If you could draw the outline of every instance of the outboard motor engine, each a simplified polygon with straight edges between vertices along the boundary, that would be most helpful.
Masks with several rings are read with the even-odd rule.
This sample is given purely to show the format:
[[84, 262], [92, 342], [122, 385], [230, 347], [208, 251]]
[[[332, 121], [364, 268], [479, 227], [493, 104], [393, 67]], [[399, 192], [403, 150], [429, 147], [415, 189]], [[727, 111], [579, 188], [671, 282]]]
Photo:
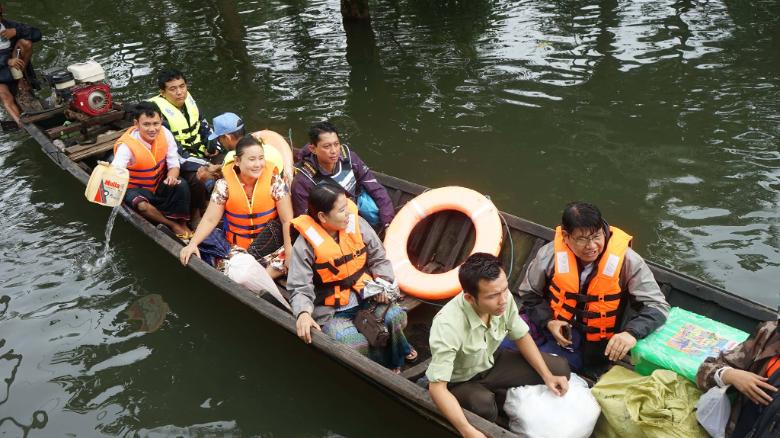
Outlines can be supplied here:
[[65, 69], [61, 69], [50, 72], [45, 75], [47, 80], [53, 88], [57, 106], [68, 104], [72, 109], [92, 117], [104, 114], [112, 109], [112, 99], [109, 86], [105, 82], [105, 73], [100, 64], [94, 61], [88, 61], [71, 65]]

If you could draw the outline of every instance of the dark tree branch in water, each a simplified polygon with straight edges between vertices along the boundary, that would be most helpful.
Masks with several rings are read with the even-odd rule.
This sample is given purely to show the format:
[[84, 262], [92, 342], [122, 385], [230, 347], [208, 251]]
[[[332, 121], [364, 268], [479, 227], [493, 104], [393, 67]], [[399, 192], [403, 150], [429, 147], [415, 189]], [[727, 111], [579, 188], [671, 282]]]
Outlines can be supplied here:
[[341, 0], [341, 11], [343, 20], [370, 20], [368, 0]]

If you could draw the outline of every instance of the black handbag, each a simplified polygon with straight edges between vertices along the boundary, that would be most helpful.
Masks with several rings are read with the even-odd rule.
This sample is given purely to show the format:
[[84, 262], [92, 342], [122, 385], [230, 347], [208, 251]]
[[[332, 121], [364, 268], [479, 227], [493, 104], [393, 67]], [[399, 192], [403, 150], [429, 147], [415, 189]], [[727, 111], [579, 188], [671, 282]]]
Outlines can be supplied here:
[[382, 348], [386, 346], [390, 338], [390, 334], [385, 324], [385, 317], [390, 306], [389, 302], [381, 317], [374, 316], [376, 305], [375, 303], [368, 309], [362, 309], [357, 312], [353, 322], [359, 332], [365, 336], [368, 342], [371, 347]]

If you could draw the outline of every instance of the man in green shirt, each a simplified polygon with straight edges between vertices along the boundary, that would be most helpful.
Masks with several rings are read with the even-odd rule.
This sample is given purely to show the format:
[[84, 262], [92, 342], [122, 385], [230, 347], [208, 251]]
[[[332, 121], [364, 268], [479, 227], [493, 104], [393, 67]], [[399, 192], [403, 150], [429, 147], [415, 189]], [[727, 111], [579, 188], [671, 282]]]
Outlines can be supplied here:
[[[464, 437], [479, 437], [484, 436], [467, 421], [462, 409], [467, 409], [491, 421], [506, 420], [499, 408], [503, 406], [507, 389], [518, 386], [544, 384], [557, 395], [564, 395], [568, 389], [569, 366], [564, 358], [540, 353], [528, 331], [528, 326], [519, 316], [517, 307], [508, 290], [508, 282], [500, 261], [490, 254], [476, 253], [469, 257], [459, 269], [459, 278], [463, 291], [444, 306], [434, 318], [429, 341], [432, 359], [426, 373], [431, 398], [444, 415]], [[503, 339], [507, 336], [516, 343], [519, 351], [497, 350]]]

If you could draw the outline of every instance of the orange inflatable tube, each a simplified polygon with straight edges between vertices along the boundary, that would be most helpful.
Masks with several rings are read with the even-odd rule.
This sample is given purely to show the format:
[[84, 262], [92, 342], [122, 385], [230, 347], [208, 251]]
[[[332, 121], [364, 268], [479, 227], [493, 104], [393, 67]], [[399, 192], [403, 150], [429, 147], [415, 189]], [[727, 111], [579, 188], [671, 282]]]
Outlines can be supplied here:
[[458, 267], [444, 273], [434, 274], [423, 273], [410, 262], [407, 251], [407, 242], [414, 227], [422, 220], [428, 216], [441, 211], [454, 210], [464, 213], [473, 221], [476, 231], [476, 239], [470, 254], [478, 252], [486, 252], [497, 256], [501, 247], [503, 232], [499, 213], [493, 203], [483, 195], [473, 190], [464, 187], [450, 186], [428, 191], [408, 202], [398, 213], [388, 228], [384, 242], [387, 258], [391, 261], [399, 287], [406, 293], [415, 297], [432, 300], [440, 300], [452, 297], [462, 290], [458, 278]]
[[274, 131], [268, 130], [262, 130], [251, 134], [256, 137], [260, 137], [264, 143], [273, 146], [281, 155], [284, 163], [284, 176], [289, 185], [292, 181], [293, 173], [293, 154], [290, 146], [285, 139], [281, 135]]

